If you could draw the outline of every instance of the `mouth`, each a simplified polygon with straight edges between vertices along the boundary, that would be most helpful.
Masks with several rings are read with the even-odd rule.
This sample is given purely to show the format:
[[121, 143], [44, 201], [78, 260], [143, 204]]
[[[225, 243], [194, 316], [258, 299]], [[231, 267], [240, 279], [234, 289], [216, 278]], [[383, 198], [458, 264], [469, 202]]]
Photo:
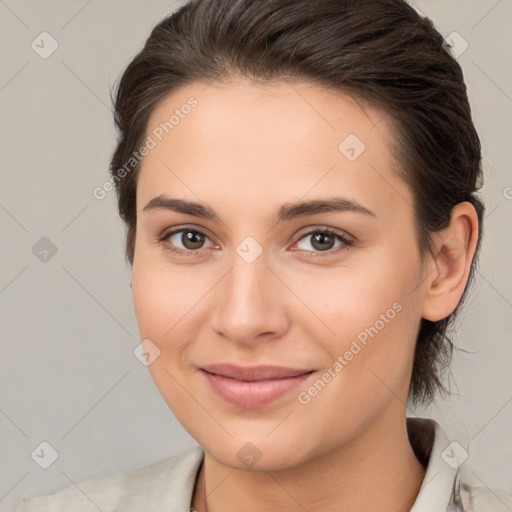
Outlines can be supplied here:
[[242, 367], [226, 364], [218, 364], [200, 368], [200, 372], [205, 378], [213, 391], [224, 400], [234, 405], [247, 408], [261, 407], [274, 401], [289, 393], [308, 379], [316, 370], [288, 368], [277, 366], [264, 366]]

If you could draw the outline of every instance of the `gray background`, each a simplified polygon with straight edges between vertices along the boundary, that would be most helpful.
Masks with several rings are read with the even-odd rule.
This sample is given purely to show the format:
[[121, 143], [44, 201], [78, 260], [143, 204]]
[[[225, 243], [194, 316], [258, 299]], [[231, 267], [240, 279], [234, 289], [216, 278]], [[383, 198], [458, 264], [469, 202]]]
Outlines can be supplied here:
[[[146, 369], [132, 353], [140, 341], [130, 296], [130, 269], [123, 259], [123, 226], [118, 218], [113, 191], [100, 201], [94, 198], [91, 191], [104, 183], [115, 138], [108, 93], [123, 68], [140, 48], [153, 25], [182, 3], [89, 0], [32, 2], [17, 0], [0, 0], [0, 35], [2, 46], [0, 73], [0, 102], [2, 115], [0, 213], [1, 232], [0, 317], [2, 334], [0, 404], [0, 510], [13, 509], [22, 497], [50, 493], [84, 479], [141, 466], [180, 452], [194, 443], [163, 402]], [[445, 428], [450, 438], [468, 448], [473, 482], [512, 491], [511, 461], [512, 388], [511, 355], [512, 305], [511, 250], [512, 190], [511, 155], [512, 75], [510, 57], [512, 46], [512, 1], [416, 0], [416, 8], [432, 18], [445, 38], [456, 30], [470, 45], [459, 57], [467, 82], [475, 122], [482, 140], [486, 181], [483, 193], [487, 206], [484, 246], [474, 288], [461, 317], [455, 343], [474, 354], [456, 354], [450, 371], [456, 396], [415, 414], [433, 417]], [[58, 452], [58, 458], [47, 470], [40, 467], [30, 455], [45, 440]], [[59, 43], [56, 51], [44, 60], [30, 45], [45, 30]], [[47, 237], [58, 251], [54, 255], [37, 252], [48, 247]]]

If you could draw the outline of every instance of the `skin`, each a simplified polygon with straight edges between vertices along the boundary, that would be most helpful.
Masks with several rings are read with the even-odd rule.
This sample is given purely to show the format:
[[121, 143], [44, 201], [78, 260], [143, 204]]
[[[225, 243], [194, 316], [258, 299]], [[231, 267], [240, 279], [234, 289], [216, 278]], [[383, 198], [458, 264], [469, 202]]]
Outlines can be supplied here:
[[[426, 473], [409, 444], [406, 427], [406, 408], [416, 338], [421, 318], [439, 320], [453, 312], [464, 290], [479, 231], [475, 209], [467, 202], [454, 207], [449, 227], [435, 236], [436, 250], [423, 267], [414, 233], [412, 192], [393, 172], [390, 145], [394, 138], [384, 113], [317, 85], [282, 81], [269, 85], [254, 85], [241, 80], [230, 84], [190, 84], [174, 92], [157, 106], [148, 122], [147, 135], [193, 95], [199, 103], [144, 157], [137, 187], [137, 228], [131, 289], [141, 339], [150, 339], [161, 353], [148, 367], [157, 387], [178, 420], [206, 451], [191, 504], [199, 512], [235, 511], [242, 502], [246, 511], [360, 510], [410, 510]], [[232, 405], [211, 391], [198, 367], [219, 362], [247, 365], [266, 364], [316, 370], [300, 387], [266, 406], [248, 408]], [[403, 307], [307, 405], [296, 398], [323, 375], [366, 327], [372, 326], [396, 302]], [[281, 205], [302, 200], [329, 198], [336, 194], [356, 201], [375, 213], [375, 217], [355, 212], [324, 212], [275, 223], [274, 216]], [[206, 219], [162, 209], [143, 211], [150, 199], [161, 195], [209, 204], [221, 220]], [[189, 250], [179, 234], [159, 243], [158, 236], [170, 228], [186, 225], [207, 233], [198, 255], [171, 253], [169, 246]], [[355, 243], [346, 247], [339, 241], [314, 246], [311, 231], [333, 228]], [[367, 148], [351, 162], [338, 149], [338, 145], [350, 134], [356, 134]], [[264, 251], [250, 264], [235, 249], [250, 235]], [[236, 454], [250, 441], [262, 456], [251, 468]]]

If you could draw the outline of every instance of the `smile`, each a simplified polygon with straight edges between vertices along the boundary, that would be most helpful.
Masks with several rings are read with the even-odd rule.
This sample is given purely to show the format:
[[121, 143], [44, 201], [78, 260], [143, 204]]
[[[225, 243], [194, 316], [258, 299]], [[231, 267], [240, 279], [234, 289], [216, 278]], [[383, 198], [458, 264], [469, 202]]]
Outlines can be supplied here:
[[301, 370], [278, 367], [265, 366], [246, 368], [242, 368], [229, 365], [214, 365], [200, 369], [200, 373], [204, 376], [212, 390], [220, 397], [231, 404], [247, 408], [256, 408], [272, 402], [287, 394], [300, 385], [312, 374], [314, 370]]

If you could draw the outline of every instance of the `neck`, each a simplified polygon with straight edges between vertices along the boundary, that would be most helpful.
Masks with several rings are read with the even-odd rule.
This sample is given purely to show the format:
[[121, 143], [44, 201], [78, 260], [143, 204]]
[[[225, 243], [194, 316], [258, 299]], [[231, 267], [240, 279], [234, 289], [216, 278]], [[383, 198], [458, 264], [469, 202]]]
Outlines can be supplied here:
[[247, 512], [270, 512], [280, 508], [291, 512], [309, 510], [321, 510], [327, 512], [343, 510], [374, 511], [378, 506], [379, 512], [408, 512], [414, 504], [425, 475], [425, 469], [417, 459], [408, 439], [405, 414], [383, 415], [356, 436], [335, 449], [295, 467], [276, 471], [251, 471], [235, 470], [221, 464], [206, 453], [196, 484], [192, 505], [197, 512], [237, 512], [241, 502]]

